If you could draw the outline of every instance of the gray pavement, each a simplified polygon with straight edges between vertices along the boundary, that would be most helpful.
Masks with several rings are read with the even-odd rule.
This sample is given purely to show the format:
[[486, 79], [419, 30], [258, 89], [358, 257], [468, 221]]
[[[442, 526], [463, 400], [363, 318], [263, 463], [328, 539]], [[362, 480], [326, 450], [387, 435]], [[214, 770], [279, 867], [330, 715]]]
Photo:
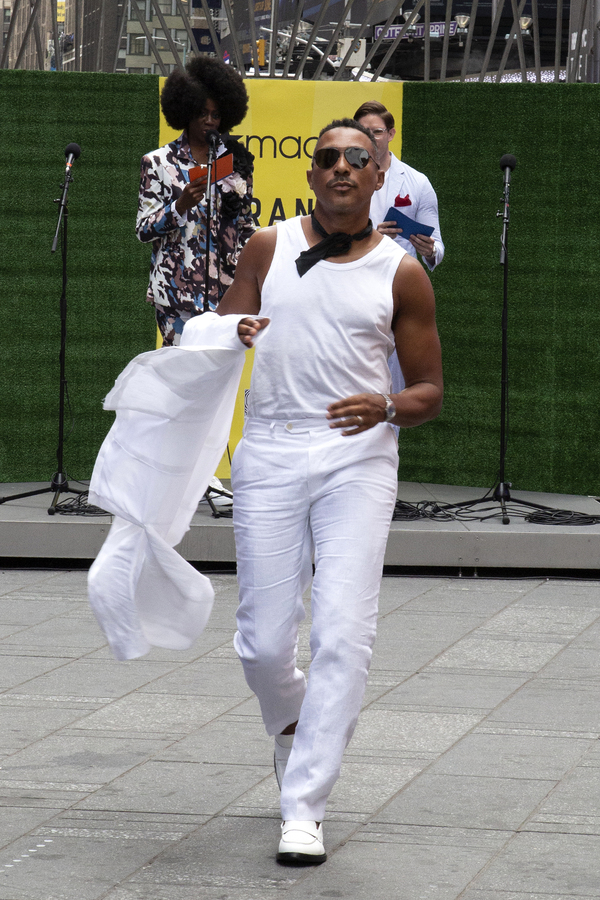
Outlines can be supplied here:
[[[278, 792], [271, 765], [272, 743], [263, 732], [257, 702], [246, 687], [232, 644], [236, 595], [234, 576], [215, 575], [216, 604], [209, 626], [192, 650], [181, 653], [155, 650], [143, 659], [120, 664], [112, 659], [86, 602], [84, 571], [12, 570], [0, 573], [0, 900], [307, 900], [366, 897], [370, 900], [575, 900], [600, 896], [600, 588], [593, 581], [501, 580], [434, 578], [384, 578], [379, 633], [363, 711], [330, 802], [324, 833], [330, 858], [321, 868], [281, 868], [274, 861], [279, 829]], [[302, 630], [301, 663], [308, 665], [308, 618]]]

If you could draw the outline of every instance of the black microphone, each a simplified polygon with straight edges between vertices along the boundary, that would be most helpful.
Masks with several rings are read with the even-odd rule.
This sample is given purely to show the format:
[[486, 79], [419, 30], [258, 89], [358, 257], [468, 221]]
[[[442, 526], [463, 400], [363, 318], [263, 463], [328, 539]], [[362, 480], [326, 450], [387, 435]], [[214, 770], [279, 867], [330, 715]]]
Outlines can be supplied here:
[[72, 166], [74, 161], [80, 156], [81, 152], [80, 146], [76, 143], [70, 143], [65, 150], [65, 155], [67, 160], [66, 169], [66, 174], [69, 175]]
[[504, 171], [505, 179], [505, 185], [510, 181], [510, 173], [516, 167], [517, 161], [515, 156], [511, 154], [506, 154], [501, 157], [500, 164], [500, 168]]
[[216, 148], [220, 140], [220, 135], [218, 131], [214, 129], [210, 129], [206, 134], [206, 139], [213, 150]]

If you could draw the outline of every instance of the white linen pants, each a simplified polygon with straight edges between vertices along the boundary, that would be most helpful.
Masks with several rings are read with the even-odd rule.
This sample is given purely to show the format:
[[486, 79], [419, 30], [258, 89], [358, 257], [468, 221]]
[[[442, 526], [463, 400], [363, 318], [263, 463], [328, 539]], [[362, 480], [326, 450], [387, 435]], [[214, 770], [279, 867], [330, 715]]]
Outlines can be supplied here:
[[[267, 421], [249, 418], [233, 459], [234, 522], [240, 599], [234, 643], [243, 665], [246, 679], [258, 698], [267, 732], [274, 736], [298, 719], [293, 747], [282, 784], [281, 807], [283, 820], [323, 820], [327, 798], [339, 774], [343, 753], [355, 728], [365, 688], [376, 629], [377, 610], [384, 555], [397, 492], [397, 444], [392, 426], [382, 424], [359, 435], [342, 436], [340, 430], [330, 429], [327, 420]], [[311, 665], [308, 683], [296, 664], [298, 625], [304, 617], [302, 594], [310, 582], [313, 547], [315, 568], [312, 591]]]

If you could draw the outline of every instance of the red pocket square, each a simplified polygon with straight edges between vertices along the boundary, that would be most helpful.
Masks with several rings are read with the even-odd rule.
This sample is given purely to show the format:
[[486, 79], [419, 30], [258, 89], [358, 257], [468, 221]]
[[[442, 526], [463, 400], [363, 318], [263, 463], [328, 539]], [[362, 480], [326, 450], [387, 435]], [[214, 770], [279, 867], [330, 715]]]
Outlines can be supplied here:
[[403, 207], [412, 205], [409, 195], [407, 194], [405, 197], [397, 196], [394, 202], [394, 207]]

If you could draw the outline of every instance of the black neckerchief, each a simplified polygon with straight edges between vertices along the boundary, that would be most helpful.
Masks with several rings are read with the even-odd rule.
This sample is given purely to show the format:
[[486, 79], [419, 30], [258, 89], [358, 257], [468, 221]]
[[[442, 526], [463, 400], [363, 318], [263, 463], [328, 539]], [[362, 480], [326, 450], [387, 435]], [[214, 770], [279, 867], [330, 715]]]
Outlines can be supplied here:
[[361, 232], [354, 234], [339, 232], [328, 234], [316, 218], [315, 214], [311, 211], [311, 224], [314, 231], [323, 237], [321, 241], [307, 250], [301, 252], [299, 257], [295, 261], [300, 278], [321, 260], [328, 258], [345, 254], [350, 248], [353, 241], [362, 240], [370, 236], [373, 230], [370, 218], [366, 227]]

